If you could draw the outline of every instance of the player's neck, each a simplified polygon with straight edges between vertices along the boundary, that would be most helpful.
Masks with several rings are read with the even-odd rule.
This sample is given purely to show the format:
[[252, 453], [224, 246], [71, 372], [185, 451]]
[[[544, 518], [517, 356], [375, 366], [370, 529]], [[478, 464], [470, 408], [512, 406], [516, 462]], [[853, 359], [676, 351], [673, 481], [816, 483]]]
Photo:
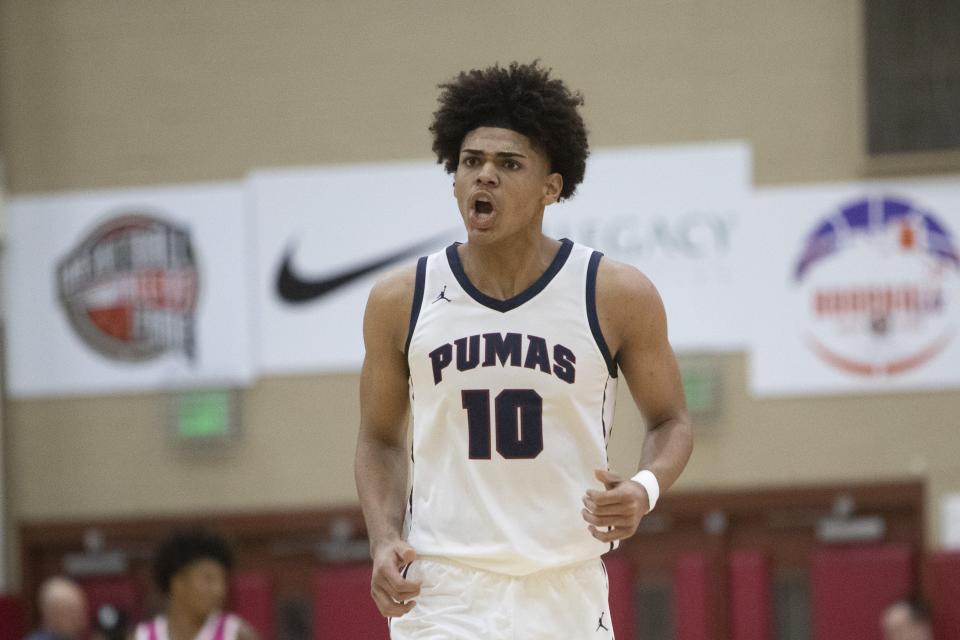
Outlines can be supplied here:
[[488, 245], [466, 243], [459, 248], [459, 257], [468, 278], [475, 287], [485, 294], [497, 299], [507, 300], [521, 293], [542, 276], [556, 256], [561, 243], [538, 232], [534, 238], [519, 237]]
[[206, 622], [206, 617], [198, 618], [190, 612], [179, 607], [172, 606], [169, 607], [166, 615], [169, 640], [194, 640]]

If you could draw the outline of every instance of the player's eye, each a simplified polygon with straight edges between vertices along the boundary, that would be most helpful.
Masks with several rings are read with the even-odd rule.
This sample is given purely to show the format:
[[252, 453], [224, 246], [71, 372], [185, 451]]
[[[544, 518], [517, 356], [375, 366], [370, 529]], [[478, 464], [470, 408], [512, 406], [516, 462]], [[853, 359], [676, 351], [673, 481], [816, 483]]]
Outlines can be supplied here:
[[462, 164], [467, 167], [474, 167], [478, 165], [479, 159], [475, 156], [467, 156], [461, 160]]
[[504, 162], [505, 167], [510, 170], [515, 170], [520, 169], [522, 165], [518, 161], [511, 159], [509, 159]]

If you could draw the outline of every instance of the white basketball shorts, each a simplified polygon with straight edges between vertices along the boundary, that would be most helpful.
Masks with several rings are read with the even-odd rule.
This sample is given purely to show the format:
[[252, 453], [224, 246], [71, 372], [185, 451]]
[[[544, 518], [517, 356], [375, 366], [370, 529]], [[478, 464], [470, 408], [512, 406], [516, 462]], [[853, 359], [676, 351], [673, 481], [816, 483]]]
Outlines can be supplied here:
[[612, 640], [614, 636], [608, 603], [608, 580], [601, 560], [597, 559], [523, 576], [512, 576], [480, 570], [436, 557], [416, 559], [407, 570], [407, 578], [421, 582], [421, 591], [412, 610], [403, 616], [389, 620], [391, 640]]

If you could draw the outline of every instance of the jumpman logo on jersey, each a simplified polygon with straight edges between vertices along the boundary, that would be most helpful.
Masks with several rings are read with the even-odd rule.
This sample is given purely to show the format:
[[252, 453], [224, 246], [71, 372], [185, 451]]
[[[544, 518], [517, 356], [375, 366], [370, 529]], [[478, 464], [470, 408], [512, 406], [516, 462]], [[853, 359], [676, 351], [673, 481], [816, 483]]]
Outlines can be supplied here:
[[448, 286], [444, 285], [443, 288], [436, 298], [435, 298], [431, 304], [441, 300], [444, 300], [451, 303], [451, 299], [450, 299], [445, 296], [445, 292], [447, 287]]
[[606, 612], [602, 612], [598, 622], [598, 627], [594, 630], [598, 632], [601, 628], [605, 630], [609, 631], [609, 628], [608, 628], [604, 625], [603, 620], [605, 613]]

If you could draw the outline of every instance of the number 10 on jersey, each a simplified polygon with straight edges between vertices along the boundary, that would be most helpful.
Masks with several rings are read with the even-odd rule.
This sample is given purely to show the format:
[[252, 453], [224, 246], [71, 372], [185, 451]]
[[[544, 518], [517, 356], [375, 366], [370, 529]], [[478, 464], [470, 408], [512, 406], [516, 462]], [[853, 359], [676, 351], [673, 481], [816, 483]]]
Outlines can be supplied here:
[[[532, 389], [505, 389], [494, 398], [494, 411], [496, 450], [504, 459], [531, 459], [537, 457], [543, 449], [542, 397]], [[469, 439], [469, 459], [491, 459], [491, 406], [489, 390], [462, 390], [462, 406], [466, 410]]]

